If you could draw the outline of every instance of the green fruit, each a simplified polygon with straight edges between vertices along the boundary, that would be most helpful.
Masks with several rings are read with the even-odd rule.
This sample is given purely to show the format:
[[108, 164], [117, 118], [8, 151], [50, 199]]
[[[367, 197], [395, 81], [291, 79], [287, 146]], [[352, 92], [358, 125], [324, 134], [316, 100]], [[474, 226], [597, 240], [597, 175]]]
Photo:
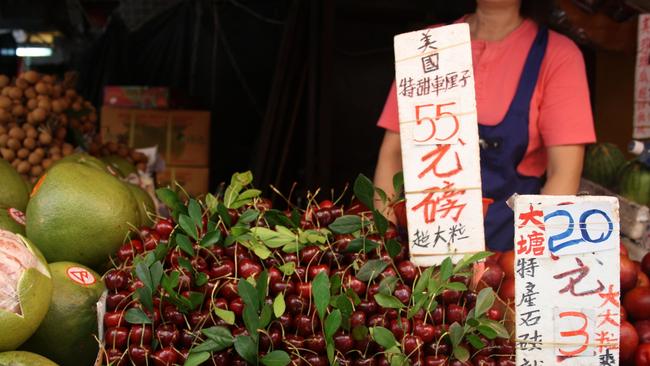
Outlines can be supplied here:
[[650, 205], [650, 169], [646, 168], [644, 165], [636, 161], [631, 161], [624, 165], [620, 172], [619, 190], [619, 194], [624, 197], [643, 205]]
[[16, 214], [13, 208], [5, 209], [7, 208], [0, 208], [0, 230], [6, 230], [18, 234], [25, 235], [25, 226], [17, 221], [11, 216]]
[[130, 162], [126, 159], [118, 155], [112, 155], [101, 158], [101, 160], [108, 165], [112, 167], [117, 170], [125, 177], [131, 174], [137, 174], [137, 168]]
[[138, 209], [128, 188], [118, 179], [97, 169], [76, 163], [61, 163], [54, 167], [43, 177], [27, 207], [26, 232], [28, 237], [38, 246], [49, 262], [68, 261], [80, 263], [92, 268], [103, 263], [119, 248], [132, 225], [137, 225], [140, 219]]
[[125, 183], [131, 192], [137, 204], [140, 218], [140, 224], [137, 226], [152, 226], [155, 222], [149, 217], [149, 213], [155, 215], [156, 209], [153, 201], [149, 194], [144, 190], [138, 186], [129, 183]]
[[62, 366], [91, 365], [95, 359], [99, 350], [98, 344], [94, 337], [97, 336], [97, 319], [96, 304], [105, 289], [103, 282], [99, 274], [86, 267], [76, 263], [68, 262], [59, 262], [48, 265], [52, 276], [53, 288], [52, 301], [47, 314], [34, 334], [20, 349], [36, 352], [53, 360]]
[[59, 365], [40, 355], [34, 353], [22, 351], [10, 351], [0, 353], [0, 366], [59, 366]]
[[86, 153], [82, 152], [78, 152], [69, 155], [61, 159], [55, 163], [50, 168], [50, 170], [56, 166], [63, 163], [77, 163], [82, 164], [86, 166], [95, 168], [101, 170], [101, 171], [110, 173], [114, 175], [107, 167], [107, 164], [100, 160]]
[[583, 172], [583, 176], [588, 179], [605, 187], [611, 187], [615, 186], [619, 171], [626, 161], [623, 153], [616, 145], [609, 143], [596, 143], [588, 146], [585, 157]]
[[7, 208], [12, 207], [22, 211], [24, 211], [29, 199], [29, 192], [22, 178], [14, 168], [6, 161], [0, 158], [0, 208]]
[[7, 231], [0, 231], [0, 351], [7, 351], [16, 349], [34, 333], [47, 313], [52, 294], [52, 281], [47, 264], [41, 253], [25, 238]]

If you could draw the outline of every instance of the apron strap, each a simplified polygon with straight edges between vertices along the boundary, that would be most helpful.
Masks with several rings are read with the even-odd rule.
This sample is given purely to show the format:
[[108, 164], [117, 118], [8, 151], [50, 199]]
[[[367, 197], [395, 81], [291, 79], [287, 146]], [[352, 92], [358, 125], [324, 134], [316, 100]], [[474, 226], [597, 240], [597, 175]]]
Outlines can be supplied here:
[[536, 37], [527, 57], [519, 82], [517, 90], [512, 102], [511, 107], [514, 111], [521, 113], [529, 113], [531, 100], [533, 95], [540, 71], [541, 66], [546, 50], [548, 42], [548, 30], [545, 26], [540, 26]]

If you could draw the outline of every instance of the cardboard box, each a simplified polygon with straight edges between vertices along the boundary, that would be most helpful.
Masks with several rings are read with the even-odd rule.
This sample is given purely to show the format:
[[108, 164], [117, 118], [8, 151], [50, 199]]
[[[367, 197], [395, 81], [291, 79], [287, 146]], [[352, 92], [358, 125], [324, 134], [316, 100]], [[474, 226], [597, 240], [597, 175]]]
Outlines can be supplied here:
[[101, 116], [101, 136], [103, 143], [112, 141], [125, 144], [133, 148], [144, 148], [158, 145], [159, 153], [168, 165], [176, 165], [203, 167], [209, 165], [210, 145], [210, 112], [206, 111], [178, 110], [157, 110], [129, 109], [110, 107], [102, 107]]
[[209, 168], [205, 167], [198, 168], [194, 167], [167, 166], [165, 170], [156, 174], [156, 186], [161, 187], [172, 186], [174, 181], [181, 185], [190, 195], [195, 197], [202, 196], [209, 192]]
[[129, 86], [104, 86], [104, 92], [103, 105], [108, 106], [131, 108], [142, 108], [165, 109], [170, 107], [170, 93], [169, 88], [163, 87]]

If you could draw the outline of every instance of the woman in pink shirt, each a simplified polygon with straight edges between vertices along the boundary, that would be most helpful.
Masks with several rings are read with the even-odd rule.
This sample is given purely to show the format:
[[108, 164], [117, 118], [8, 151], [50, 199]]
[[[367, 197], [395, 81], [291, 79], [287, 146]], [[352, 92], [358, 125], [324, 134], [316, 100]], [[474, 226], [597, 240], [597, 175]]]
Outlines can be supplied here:
[[[512, 250], [514, 233], [512, 211], [505, 202], [513, 193], [559, 195], [577, 193], [582, 167], [584, 145], [595, 141], [594, 129], [583, 57], [579, 50], [571, 40], [536, 23], [534, 9], [551, 8], [552, 1], [530, 0], [478, 0], [475, 12], [457, 20], [469, 24], [472, 41], [472, 49], [481, 152], [481, 171], [484, 196], [496, 200], [489, 210], [485, 224], [487, 246], [494, 250]], [[386, 130], [379, 154], [375, 175], [375, 185], [392, 194], [392, 176], [402, 169], [396, 89], [393, 84], [378, 124]]]

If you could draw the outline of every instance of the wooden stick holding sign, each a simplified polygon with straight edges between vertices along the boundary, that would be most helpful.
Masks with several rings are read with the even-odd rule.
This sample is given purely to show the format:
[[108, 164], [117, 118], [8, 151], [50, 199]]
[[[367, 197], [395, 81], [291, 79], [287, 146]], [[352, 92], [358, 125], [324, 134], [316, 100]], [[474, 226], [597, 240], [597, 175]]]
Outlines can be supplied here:
[[418, 266], [438, 265], [449, 255], [455, 263], [465, 254], [483, 251], [485, 247], [483, 223], [478, 130], [469, 27], [466, 23], [401, 34], [394, 38], [397, 91], [402, 154], [411, 259]]
[[650, 138], [650, 14], [640, 14], [638, 20], [638, 31], [637, 52], [635, 76], [635, 87], [633, 129], [633, 137], [636, 139], [645, 139]]
[[515, 221], [515, 285], [517, 361], [517, 366], [544, 365], [618, 365], [620, 309], [619, 205], [616, 197], [584, 196], [519, 196], [514, 199]]

